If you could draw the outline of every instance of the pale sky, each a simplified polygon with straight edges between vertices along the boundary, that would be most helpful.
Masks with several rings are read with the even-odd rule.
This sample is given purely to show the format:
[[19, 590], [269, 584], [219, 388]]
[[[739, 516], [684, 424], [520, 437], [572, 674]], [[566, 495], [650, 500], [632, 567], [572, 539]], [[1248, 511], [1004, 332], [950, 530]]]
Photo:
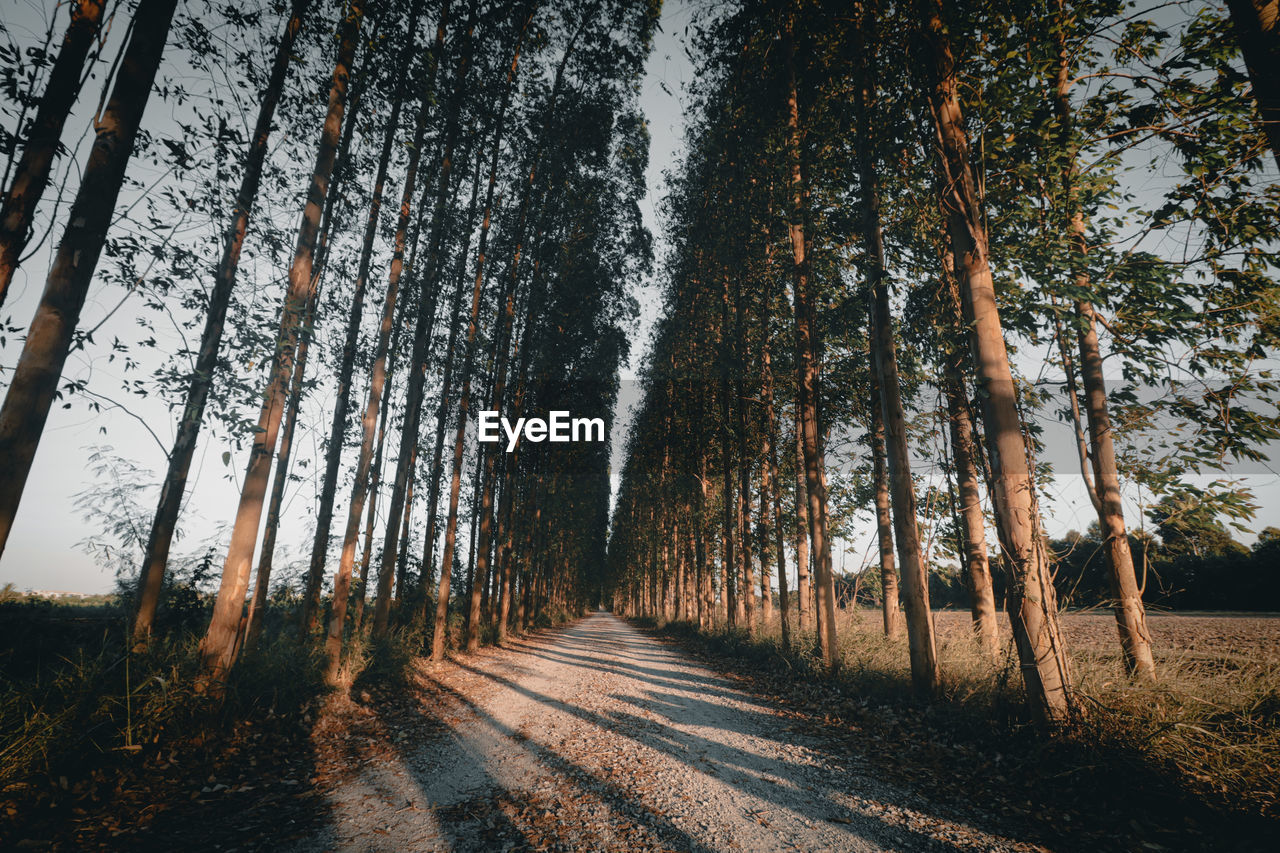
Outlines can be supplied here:
[[[107, 445], [148, 473], [130, 477], [158, 484], [177, 416], [155, 397], [149, 399], [127, 398], [128, 412], [103, 407], [101, 414], [87, 411], [82, 399], [67, 410], [54, 406], [4, 555], [0, 559], [0, 585], [10, 581], [20, 588], [90, 592], [109, 591], [115, 578], [76, 545], [95, 530], [74, 507], [75, 496], [93, 481], [90, 458], [95, 447]], [[683, 152], [682, 90], [693, 74], [681, 37], [692, 12], [690, 3], [667, 0], [639, 96], [651, 133], [650, 164], [646, 173], [648, 193], [641, 206], [659, 257], [666, 251], [656, 209], [663, 193], [663, 174]], [[244, 453], [204, 431], [188, 486], [189, 501], [182, 522], [189, 535], [174, 547], [177, 552], [188, 551], [230, 522], [239, 495], [234, 481], [244, 465]], [[319, 393], [304, 405], [294, 458], [309, 459], [302, 483], [292, 485], [281, 530], [277, 566], [296, 567], [309, 543], [321, 437], [328, 427], [328, 407]], [[72, 355], [64, 376], [93, 376], [92, 388], [117, 396], [122, 374], [117, 363], [108, 363], [104, 343], [117, 334], [124, 340], [138, 339], [134, 321], [138, 308], [127, 298], [115, 314], [124, 292], [115, 286], [95, 285], [82, 315], [81, 329], [104, 324], [96, 337], [100, 345]], [[632, 335], [632, 360], [622, 371], [622, 392], [612, 439], [614, 486], [622, 465], [622, 440], [631, 419], [628, 408], [636, 399], [634, 379], [647, 354], [659, 306], [657, 288], [646, 281], [635, 288], [642, 313]], [[1075, 475], [1066, 475], [1047, 485], [1046, 522], [1051, 535], [1087, 527], [1093, 512]], [[50, 261], [47, 245], [18, 271], [11, 295], [0, 313], [25, 328], [39, 296]], [[91, 139], [84, 131], [98, 92], [91, 81], [63, 140], [77, 149], [62, 165], [82, 163]], [[1280, 506], [1280, 478], [1271, 466], [1246, 477], [1264, 506], [1255, 527], [1278, 523], [1274, 507]], [[1, 0], [7, 25], [20, 32], [23, 27], [44, 30], [45, 0]], [[871, 525], [859, 524], [848, 542], [837, 543], [836, 568], [854, 570], [870, 558]], [[0, 387], [4, 387], [20, 348], [12, 335], [0, 352]], [[153, 96], [144, 123], [167, 122], [172, 108]], [[1050, 426], [1050, 443], [1070, 447], [1071, 434], [1062, 425]], [[154, 510], [154, 489], [141, 500], [148, 513]], [[1033, 354], [1023, 372], [1037, 373]], [[223, 466], [222, 454], [231, 452], [230, 466]], [[114, 27], [111, 36], [118, 37], [124, 27]], [[176, 332], [168, 342], [176, 349]]]

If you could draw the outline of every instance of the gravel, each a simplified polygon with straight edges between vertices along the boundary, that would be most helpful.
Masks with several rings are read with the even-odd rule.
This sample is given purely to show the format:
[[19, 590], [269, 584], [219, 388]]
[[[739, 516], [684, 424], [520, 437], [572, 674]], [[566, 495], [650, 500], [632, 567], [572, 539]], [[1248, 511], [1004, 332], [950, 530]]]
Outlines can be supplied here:
[[560, 630], [546, 631], [421, 671], [418, 685], [441, 728], [407, 737], [394, 719], [386, 721], [392, 748], [353, 758], [357, 766], [320, 790], [329, 815], [319, 830], [283, 850], [301, 853], [324, 851], [440, 850], [463, 851], [544, 850], [817, 851], [942, 850], [1023, 851], [1044, 849], [993, 835], [946, 816], [916, 795], [873, 778], [857, 754], [824, 743], [820, 735], [797, 730], [795, 718], [696, 662], [679, 650], [601, 611]]

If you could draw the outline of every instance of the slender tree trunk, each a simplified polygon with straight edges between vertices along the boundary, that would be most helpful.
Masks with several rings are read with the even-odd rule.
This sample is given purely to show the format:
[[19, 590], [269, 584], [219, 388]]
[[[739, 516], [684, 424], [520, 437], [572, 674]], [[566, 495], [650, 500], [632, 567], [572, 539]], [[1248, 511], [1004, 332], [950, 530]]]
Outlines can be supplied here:
[[796, 527], [795, 541], [797, 569], [798, 624], [802, 634], [812, 629], [812, 608], [813, 594], [809, 567], [807, 498], [805, 480], [803, 433], [798, 395], [794, 407], [795, 468], [796, 474], [794, 486]]
[[[872, 364], [881, 412], [895, 536], [904, 592], [913, 687], [918, 694], [933, 696], [940, 689], [941, 679], [929, 602], [927, 568], [922, 557], [915, 493], [893, 331], [885, 263], [877, 164], [871, 141], [872, 112], [875, 108], [876, 89], [874, 49], [868, 50], [863, 37], [865, 31], [873, 41], [875, 37], [873, 16], [865, 16], [855, 38], [855, 51], [860, 54], [861, 72], [856, 94], [856, 139], [862, 196], [862, 227], [867, 265]], [[886, 628], [890, 624], [886, 595]]]
[[286, 387], [291, 372], [301, 320], [315, 284], [312, 270], [320, 219], [337, 152], [344, 114], [351, 66], [355, 54], [363, 11], [363, 0], [350, 0], [342, 27], [338, 55], [333, 74], [328, 107], [302, 219], [281, 317], [271, 372], [254, 438], [221, 582], [210, 625], [202, 641], [200, 651], [205, 671], [220, 681], [231, 666], [271, 463], [283, 410]]
[[785, 531], [781, 506], [781, 487], [777, 454], [779, 431], [774, 404], [773, 377], [770, 346], [769, 309], [772, 295], [766, 292], [764, 300], [765, 310], [762, 320], [762, 393], [765, 411], [766, 463], [763, 474], [763, 492], [768, 493], [771, 502], [772, 516], [768, 524], [762, 500], [761, 520], [773, 529], [775, 550], [777, 555], [781, 635], [784, 649], [789, 649], [791, 644], [789, 599], [785, 547]]
[[[1145, 679], [1154, 679], [1156, 674], [1149, 633], [1125, 523], [1101, 355], [1092, 302], [1078, 297], [1074, 302], [1078, 347], [1095, 487], [1090, 495], [1095, 507], [1110, 572], [1115, 617], [1127, 673]], [[1058, 68], [1055, 82], [1055, 106], [1063, 138], [1072, 156], [1063, 177], [1063, 193], [1069, 219], [1069, 239], [1075, 265], [1074, 288], [1077, 294], [1089, 293], [1091, 284], [1087, 263], [1088, 244], [1085, 217], [1075, 184], [1073, 117], [1070, 101], [1071, 59], [1060, 27]], [[1271, 61], [1280, 63], [1280, 33], [1276, 20], [1280, 5], [1270, 2]], [[1239, 28], [1244, 5], [1252, 5], [1262, 21], [1262, 0], [1233, 0], [1230, 4]], [[1273, 92], [1273, 120], [1280, 121], [1280, 87]], [[1073, 375], [1069, 373], [1073, 407], [1078, 406]], [[1273, 144], [1280, 139], [1280, 126], [1270, 126]], [[1246, 53], [1256, 89], [1260, 79]], [[1058, 14], [1065, 18], [1064, 2], [1058, 1]], [[1272, 82], [1280, 78], [1274, 68], [1270, 68]], [[1064, 370], [1071, 371], [1069, 359], [1064, 359]], [[1259, 104], [1263, 104], [1263, 93], [1259, 92]], [[1280, 163], [1280, 147], [1275, 148]]]
[[476, 163], [473, 175], [462, 241], [453, 276], [457, 283], [451, 301], [450, 313], [447, 321], [449, 332], [442, 369], [442, 382], [435, 418], [435, 436], [432, 460], [428, 473], [428, 509], [426, 533], [424, 539], [420, 582], [424, 591], [423, 606], [419, 613], [419, 620], [424, 619], [430, 607], [426, 595], [434, 578], [435, 548], [437, 536], [438, 504], [442, 473], [442, 457], [444, 437], [448, 422], [457, 351], [458, 321], [465, 292], [467, 262], [469, 257], [473, 228], [477, 212], [478, 196], [484, 159], [482, 146], [476, 146]]
[[[357, 478], [356, 482], [364, 486], [353, 486], [353, 503], [359, 490], [363, 501], [367, 504], [366, 520], [353, 619], [353, 631], [359, 632], [363, 623], [368, 576], [377, 518], [377, 499], [381, 485], [383, 458], [393, 384], [390, 380], [394, 375], [399, 349], [398, 343], [402, 332], [408, 299], [399, 299], [399, 281], [403, 274], [403, 264], [396, 280], [396, 294], [388, 288], [387, 299], [395, 303], [389, 350], [382, 353], [383, 357], [379, 358], [379, 352], [375, 350], [374, 369], [371, 375], [371, 390], [378, 370], [378, 361], [382, 362], [381, 399], [377, 409], [377, 434], [373, 462], [367, 478]], [[386, 333], [386, 311], [384, 311], [378, 340]], [[403, 258], [403, 248], [399, 242], [402, 238], [398, 228], [397, 233], [397, 245]], [[406, 189], [412, 194], [411, 182], [406, 174]], [[362, 434], [369, 428], [362, 418]], [[401, 217], [407, 215], [402, 200]], [[396, 269], [395, 258], [393, 254], [392, 271]], [[367, 437], [362, 435], [362, 451]], [[412, 258], [407, 266], [413, 268]], [[346, 545], [344, 533], [344, 550]]]
[[882, 591], [882, 609], [884, 634], [892, 640], [900, 636], [903, 628], [903, 621], [899, 600], [899, 580], [894, 553], [894, 546], [889, 484], [884, 435], [883, 408], [879, 405], [880, 395], [878, 379], [872, 376], [871, 433], [877, 538]]
[[96, 123], [96, 136], [89, 157], [42, 295], [0, 411], [0, 554], [3, 553], [72, 341], [73, 335], [103, 246], [137, 132], [168, 35], [176, 0], [142, 0], [107, 107]]
[[[340, 365], [318, 508], [316, 529], [308, 572], [308, 589], [317, 588], [324, 574], [337, 487], [337, 482], [346, 432], [353, 374], [371, 262], [380, 219], [391, 156], [398, 133], [405, 92], [403, 82], [409, 71], [416, 40], [418, 20], [424, 0], [415, 0], [410, 11], [406, 41], [398, 61], [400, 83], [396, 87], [378, 162], [351, 301], [351, 307]], [[430, 94], [445, 28], [448, 3], [443, 8], [426, 93]], [[416, 159], [421, 145], [420, 138], [410, 152], [410, 157]], [[426, 114], [426, 103], [424, 99], [421, 113]]]
[[707, 489], [705, 445], [699, 442], [699, 461], [698, 484], [694, 492], [695, 504], [694, 527], [696, 568], [698, 579], [698, 620], [700, 630], [704, 630], [714, 623], [714, 603], [711, 571], [708, 560], [705, 534], [706, 524], [706, 493]]
[[917, 693], [928, 696], [935, 695], [942, 685], [929, 603], [927, 571], [922, 558], [905, 418], [902, 403], [883, 255], [876, 185], [864, 143], [862, 185], [869, 197], [864, 200], [864, 235], [868, 248], [871, 283], [872, 359], [882, 416], [895, 537], [903, 585], [913, 686]]
[[1280, 166], [1280, 0], [1225, 0], [1241, 47], [1264, 129], [1278, 166]]
[[105, 0], [75, 0], [60, 50], [52, 68], [11, 184], [0, 205], [0, 308], [4, 303], [8, 289], [30, 235], [36, 209], [47, 186], [65, 122], [78, 96], [81, 85], [81, 75], [87, 56], [101, 25]]
[[1154, 680], [1156, 673], [1149, 632], [1125, 523], [1101, 358], [1092, 304], [1079, 299], [1075, 304], [1086, 414], [1088, 419], [1093, 468], [1099, 497], [1098, 520], [1111, 577], [1115, 616], [1127, 672], [1140, 678]]
[[810, 279], [805, 232], [806, 224], [793, 34], [794, 20], [788, 20], [783, 40], [788, 79], [786, 92], [787, 154], [789, 165], [790, 214], [788, 228], [793, 257], [792, 272], [795, 308], [796, 349], [799, 379], [798, 398], [807, 500], [807, 520], [817, 574], [818, 650], [827, 667], [834, 668], [837, 664], [834, 588], [831, 566], [818, 408], [819, 383], [818, 370], [818, 350], [814, 327], [816, 313]]
[[948, 363], [944, 369], [945, 396], [947, 400], [950, 438], [958, 493], [961, 544], [971, 601], [970, 606], [976, 639], [989, 657], [995, 658], [999, 652], [999, 632], [992, 579], [987, 550], [985, 527], [980, 494], [973, 423], [957, 358], [947, 354]]
[[752, 560], [751, 511], [750, 490], [751, 461], [747, 446], [747, 433], [748, 425], [746, 396], [743, 378], [746, 359], [745, 321], [741, 283], [739, 279], [734, 289], [735, 342], [737, 368], [735, 380], [735, 392], [737, 415], [736, 434], [738, 457], [737, 517], [739, 533], [741, 568], [741, 588], [740, 597], [745, 612], [747, 632], [754, 637], [757, 630], [757, 619]]
[[728, 337], [729, 332], [730, 294], [727, 273], [723, 275], [720, 372], [721, 376], [720, 388], [721, 416], [722, 506], [722, 568], [724, 583], [727, 622], [732, 626], [739, 626], [744, 618], [742, 603], [738, 594], [737, 581], [738, 564], [735, 558], [738, 527], [736, 523], [733, 482], [730, 386], [729, 379], [731, 352]]
[[283, 88], [294, 46], [309, 0], [294, 0], [292, 11], [279, 41], [271, 75], [264, 91], [232, 218], [211, 292], [201, 341], [174, 444], [169, 454], [168, 465], [143, 559], [137, 611], [133, 628], [135, 641], [144, 641], [151, 631], [161, 592], [170, 549], [214, 371], [249, 220], [259, 187], [273, 119]]
[[983, 409], [983, 421], [994, 483], [993, 500], [1001, 544], [1010, 569], [1009, 611], [1029, 706], [1037, 724], [1048, 728], [1072, 717], [1071, 682], [1068, 661], [1057, 620], [1057, 605], [1042, 535], [1034, 481], [1025, 442], [989, 264], [988, 236], [978, 201], [977, 185], [972, 169], [950, 42], [943, 23], [940, 0], [919, 0], [927, 51], [924, 58], [932, 76], [929, 94], [943, 173], [939, 186], [941, 206], [947, 218], [966, 323], [970, 333]]
[[431, 326], [439, 293], [438, 283], [441, 269], [441, 247], [454, 153], [460, 127], [460, 116], [474, 51], [474, 29], [477, 12], [472, 4], [455, 75], [455, 87], [448, 107], [436, 197], [432, 214], [426, 273], [423, 279], [423, 295], [427, 304], [420, 307], [415, 329], [396, 477], [393, 486], [379, 575], [378, 592], [375, 603], [373, 637], [381, 637], [387, 632], [390, 607], [390, 597], [399, 543], [399, 525], [404, 509], [408, 481], [416, 450]]
[[[767, 539], [762, 536], [759, 541], [760, 565], [761, 629], [767, 632], [773, 618], [772, 577], [769, 564], [769, 548]], [[761, 466], [761, 483], [758, 516], [760, 529], [764, 530], [768, 528], [767, 522], [769, 507], [768, 469], [767, 464]]]
[[285, 492], [288, 482], [293, 439], [302, 398], [306, 364], [311, 336], [311, 329], [319, 297], [318, 289], [313, 295], [308, 306], [303, 335], [299, 344], [290, 386], [286, 413], [278, 450], [272, 487], [260, 551], [254, 590], [249, 606], [243, 648], [250, 649], [255, 645], [261, 630], [273, 565], [274, 553]]

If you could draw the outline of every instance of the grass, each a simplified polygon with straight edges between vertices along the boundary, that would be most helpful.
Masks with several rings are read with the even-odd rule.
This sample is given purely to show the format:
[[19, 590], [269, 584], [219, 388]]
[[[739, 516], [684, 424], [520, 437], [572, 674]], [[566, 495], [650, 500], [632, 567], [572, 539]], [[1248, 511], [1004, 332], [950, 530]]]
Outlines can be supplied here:
[[[989, 661], [964, 631], [942, 632], [938, 650], [944, 680], [942, 694], [926, 706], [930, 717], [943, 719], [942, 728], [987, 750], [1020, 748], [1030, 761], [1056, 763], [1060, 774], [1090, 777], [1109, 770], [1159, 779], [1223, 813], [1278, 818], [1280, 810], [1280, 660], [1234, 655], [1206, 656], [1157, 647], [1158, 684], [1134, 684], [1123, 675], [1116, 642], [1114, 649], [1086, 648], [1072, 655], [1075, 690], [1081, 712], [1077, 722], [1048, 741], [1033, 734], [1024, 710], [1022, 690], [1006, 625], [1006, 647], [999, 661]], [[647, 624], [784, 677], [833, 685], [861, 706], [922, 707], [911, 691], [906, 640], [890, 641], [884, 638], [878, 612], [845, 610], [837, 616], [839, 664], [835, 675], [828, 674], [815, 653], [812, 634], [783, 649], [777, 620], [754, 638], [743, 630], [720, 627], [702, 632], [689, 623]]]
[[318, 656], [281, 632], [265, 635], [256, 650], [243, 656], [231, 673], [224, 696], [218, 701], [196, 691], [198, 632], [181, 629], [156, 638], [142, 651], [127, 641], [127, 621], [122, 611], [108, 606], [87, 618], [78, 608], [17, 603], [0, 604], [0, 768], [0, 799], [19, 800], [78, 777], [135, 762], [134, 757], [162, 749], [191, 750], [230, 732], [237, 721], [278, 719], [301, 713], [322, 691]]

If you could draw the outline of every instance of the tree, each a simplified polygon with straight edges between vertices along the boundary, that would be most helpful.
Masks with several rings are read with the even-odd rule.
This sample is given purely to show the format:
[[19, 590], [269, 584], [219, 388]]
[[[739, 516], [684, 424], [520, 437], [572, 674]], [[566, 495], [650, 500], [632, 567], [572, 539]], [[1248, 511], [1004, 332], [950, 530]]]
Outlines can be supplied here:
[[234, 660], [248, 582], [269, 475], [304, 313], [316, 285], [313, 268], [322, 211], [337, 154], [351, 71], [363, 15], [363, 0], [350, 0], [344, 12], [326, 112], [289, 275], [289, 287], [281, 309], [274, 356], [250, 454], [212, 619], [199, 648], [205, 672], [216, 682], [224, 679]]
[[135, 22], [105, 109], [95, 123], [95, 139], [39, 304], [28, 329], [27, 338], [0, 411], [0, 555], [7, 542], [49, 411], [58, 393], [57, 386], [99, 258], [169, 32], [177, 0], [142, 0], [135, 13]]
[[245, 158], [244, 169], [222, 255], [215, 273], [199, 349], [174, 443], [168, 455], [168, 466], [144, 553], [133, 632], [136, 641], [145, 640], [152, 628], [192, 459], [196, 448], [221, 343], [231, 296], [250, 219], [257, 197], [275, 112], [281, 97], [294, 45], [310, 0], [295, 0], [279, 41], [269, 80], [264, 90], [251, 142]]
[[47, 186], [65, 122], [80, 92], [82, 71], [91, 47], [100, 28], [105, 0], [77, 0], [72, 4], [70, 18], [58, 56], [54, 63], [14, 173], [14, 177], [0, 204], [0, 307], [2, 307], [22, 252], [28, 241], [36, 209]]

